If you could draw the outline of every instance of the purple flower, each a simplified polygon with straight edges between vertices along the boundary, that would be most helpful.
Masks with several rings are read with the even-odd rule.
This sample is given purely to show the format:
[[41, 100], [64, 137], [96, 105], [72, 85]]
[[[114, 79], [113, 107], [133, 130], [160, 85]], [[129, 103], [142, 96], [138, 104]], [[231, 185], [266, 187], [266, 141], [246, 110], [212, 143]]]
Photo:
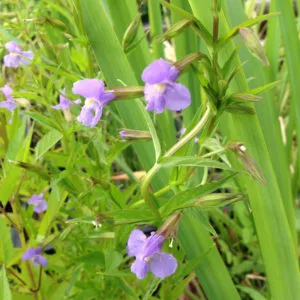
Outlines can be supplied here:
[[39, 213], [44, 212], [47, 208], [47, 203], [43, 198], [43, 194], [38, 194], [40, 195], [31, 195], [33, 196], [29, 199], [28, 204], [32, 204], [34, 207], [34, 212]]
[[73, 85], [72, 93], [80, 95], [86, 98], [84, 106], [83, 106], [79, 116], [78, 115], [77, 120], [87, 126], [91, 127], [95, 127], [99, 121], [102, 115], [102, 109], [107, 103], [115, 98], [114, 94], [110, 92], [105, 92], [104, 88], [104, 84], [101, 80], [95, 79], [86, 79], [75, 82]]
[[177, 266], [177, 262], [173, 255], [161, 251], [164, 240], [163, 236], [159, 235], [154, 232], [148, 237], [141, 231], [136, 229], [132, 231], [129, 237], [127, 245], [127, 252], [129, 256], [135, 256], [136, 258], [135, 262], [131, 265], [131, 271], [136, 274], [137, 278], [141, 279], [145, 278], [148, 272], [151, 271], [155, 276], [163, 279], [173, 274], [176, 270]]
[[8, 85], [3, 86], [5, 87], [0, 88], [0, 89], [4, 95], [6, 99], [7, 100], [0, 103], [0, 108], [5, 108], [12, 112], [17, 106], [17, 105], [13, 99], [12, 94], [11, 96], [12, 90]]
[[17, 68], [21, 65], [26, 65], [30, 64], [34, 56], [32, 52], [33, 51], [22, 51], [16, 42], [10, 41], [5, 44], [5, 47], [8, 51], [10, 53], [4, 56], [4, 65], [7, 67]]
[[32, 261], [35, 266], [40, 265], [44, 267], [48, 266], [48, 262], [46, 258], [41, 255], [42, 251], [42, 248], [40, 247], [36, 248], [30, 248], [26, 251], [24, 253], [22, 257], [22, 259], [23, 261], [32, 260]]
[[166, 108], [175, 111], [181, 110], [189, 106], [191, 102], [191, 96], [189, 90], [184, 86], [182, 84], [176, 83], [176, 81], [180, 73], [176, 67], [171, 65], [166, 61], [161, 59], [155, 61], [147, 67], [144, 71], [142, 75], [142, 79], [146, 84], [144, 90], [145, 99], [148, 103], [146, 109], [150, 111], [154, 111], [157, 113], [162, 113]]
[[76, 104], [80, 104], [81, 102], [81, 100], [80, 99], [76, 100], [73, 102], [65, 97], [65, 88], [60, 95], [59, 102], [59, 104], [54, 106], [51, 106], [53, 109], [60, 110], [68, 109], [71, 105]]

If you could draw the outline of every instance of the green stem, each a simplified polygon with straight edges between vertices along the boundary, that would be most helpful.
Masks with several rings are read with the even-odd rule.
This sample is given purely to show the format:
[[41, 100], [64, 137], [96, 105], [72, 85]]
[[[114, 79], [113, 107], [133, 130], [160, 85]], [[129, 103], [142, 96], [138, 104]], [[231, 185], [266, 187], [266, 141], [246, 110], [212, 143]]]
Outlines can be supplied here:
[[[149, 193], [149, 187], [151, 180], [155, 174], [159, 171], [162, 166], [158, 163], [155, 163], [155, 164], [147, 173], [141, 185], [141, 193], [145, 201], [156, 217], [159, 218], [161, 217], [158, 208], [156, 204], [152, 198]], [[180, 140], [172, 147], [168, 150], [164, 157], [170, 157], [173, 155], [180, 149], [197, 135], [204, 127], [209, 119], [210, 114], [211, 110], [209, 106], [207, 106], [207, 109], [200, 121], [189, 133]]]
[[208, 106], [206, 111], [198, 124], [187, 134], [172, 147], [164, 156], [165, 157], [170, 157], [173, 155], [186, 144], [191, 140], [196, 137], [196, 136], [203, 128], [206, 124], [209, 118], [211, 111], [210, 107]]

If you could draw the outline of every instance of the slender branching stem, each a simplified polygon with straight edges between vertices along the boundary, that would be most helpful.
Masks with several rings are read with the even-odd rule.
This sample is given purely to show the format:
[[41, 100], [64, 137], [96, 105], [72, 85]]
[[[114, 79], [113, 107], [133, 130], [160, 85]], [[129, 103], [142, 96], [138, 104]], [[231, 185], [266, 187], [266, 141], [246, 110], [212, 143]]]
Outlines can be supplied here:
[[[173, 156], [175, 153], [190, 141], [195, 138], [195, 137], [204, 127], [207, 123], [211, 114], [211, 110], [209, 106], [207, 106], [207, 109], [204, 114], [199, 123], [187, 134], [172, 147], [168, 150], [164, 156], [165, 158]], [[141, 187], [141, 193], [146, 203], [153, 212], [155, 216], [159, 219], [161, 217], [157, 206], [149, 192], [149, 186], [153, 177], [160, 169], [163, 166], [158, 162], [148, 171], [142, 182]]]

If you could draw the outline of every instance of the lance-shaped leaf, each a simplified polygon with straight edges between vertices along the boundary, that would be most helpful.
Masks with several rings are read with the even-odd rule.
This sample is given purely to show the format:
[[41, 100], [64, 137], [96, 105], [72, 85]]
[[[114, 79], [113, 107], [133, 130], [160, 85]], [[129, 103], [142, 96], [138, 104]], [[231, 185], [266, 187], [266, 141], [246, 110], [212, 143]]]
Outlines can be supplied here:
[[246, 21], [240, 24], [232, 29], [225, 35], [219, 39], [218, 43], [218, 47], [219, 49], [225, 45], [230, 39], [238, 34], [241, 28], [246, 28], [251, 27], [256, 24], [261, 22], [262, 21], [267, 20], [271, 18], [279, 15], [279, 13], [269, 13], [271, 14], [262, 15], [252, 19]]

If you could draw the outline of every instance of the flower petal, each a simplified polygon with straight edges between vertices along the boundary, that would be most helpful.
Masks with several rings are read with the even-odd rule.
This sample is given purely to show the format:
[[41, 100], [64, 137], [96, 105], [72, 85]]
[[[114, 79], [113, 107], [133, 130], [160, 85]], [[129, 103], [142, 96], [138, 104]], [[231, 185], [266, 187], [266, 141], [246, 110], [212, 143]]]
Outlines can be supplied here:
[[41, 255], [37, 255], [33, 257], [33, 263], [35, 266], [40, 265], [44, 267], [46, 267], [48, 264], [48, 262], [46, 258]]
[[39, 213], [43, 212], [47, 210], [47, 202], [44, 200], [40, 200], [38, 204], [34, 206], [34, 212]]
[[42, 199], [43, 201], [43, 195], [42, 193], [38, 195], [35, 195], [35, 194], [31, 196], [32, 197], [28, 200], [28, 204], [36, 204], [40, 202]]
[[164, 279], [164, 278], [174, 274], [177, 268], [177, 261], [174, 256], [168, 253], [164, 252], [160, 252], [155, 254], [150, 258], [150, 270], [156, 277]]
[[31, 64], [31, 61], [34, 57], [34, 55], [32, 51], [21, 51], [20, 54], [20, 63], [24, 65], [26, 65]]
[[131, 271], [136, 274], [137, 278], [142, 279], [144, 279], [149, 271], [149, 266], [147, 262], [143, 260], [137, 259], [131, 266]]
[[170, 83], [166, 85], [166, 88], [164, 93], [165, 101], [165, 107], [168, 109], [175, 111], [181, 110], [187, 108], [191, 103], [191, 96], [189, 91], [184, 85], [177, 83]]
[[21, 50], [17, 43], [12, 41], [9, 41], [11, 42], [7, 42], [5, 45], [5, 48], [10, 52], [20, 52]]
[[51, 106], [52, 108], [57, 110], [62, 109], [60, 110], [65, 109], [66, 109], [70, 107], [70, 106], [74, 103], [62, 95], [60, 95], [59, 104], [54, 106]]
[[146, 84], [144, 90], [144, 96], [145, 98], [148, 103], [146, 107], [147, 110], [150, 111], [154, 111], [159, 114], [163, 112], [165, 108], [165, 100], [164, 96], [163, 91], [159, 91], [157, 88], [157, 85], [153, 84]]
[[5, 55], [3, 59], [4, 63], [4, 64], [6, 67], [17, 68], [20, 64], [20, 56], [18, 55], [16, 55], [12, 53], [10, 54]]
[[40, 255], [42, 251], [42, 248], [38, 247], [40, 248], [32, 248], [34, 247], [30, 248], [26, 251], [24, 253], [22, 257], [22, 261], [23, 260], [25, 261], [30, 259], [32, 258], [36, 255]]
[[103, 106], [102, 106], [98, 103], [91, 106], [89, 105], [85, 105], [83, 106], [79, 116], [78, 115], [77, 120], [86, 126], [90, 127], [92, 128], [96, 126], [100, 119], [102, 115], [102, 112]]
[[99, 99], [99, 96], [103, 93], [104, 89], [104, 85], [103, 81], [96, 79], [86, 79], [75, 82], [73, 85], [72, 92], [87, 98], [94, 98]]
[[146, 236], [141, 230], [136, 229], [132, 231], [129, 237], [127, 244], [127, 254], [130, 256], [136, 256], [140, 254], [143, 250], [143, 247], [147, 237]]
[[113, 100], [116, 96], [111, 92], [104, 92], [101, 96], [100, 94], [100, 99], [98, 99], [102, 102], [100, 103], [106, 104], [110, 101]]
[[1, 88], [0, 89], [4, 95], [7, 99], [12, 99], [12, 95], [10, 94], [14, 91], [10, 88], [10, 86], [6, 84], [6, 85]]
[[165, 81], [168, 81], [170, 77], [169, 74], [171, 66], [168, 62], [162, 59], [159, 59], [150, 64], [144, 71], [142, 74], [142, 80], [148, 84], [152, 84], [161, 83]]
[[149, 257], [158, 252], [160, 252], [161, 249], [164, 241], [164, 237], [155, 233], [156, 232], [152, 232], [150, 236], [147, 239], [145, 243], [144, 248], [143, 257], [145, 258]]
[[12, 112], [18, 105], [13, 101], [11, 100], [7, 100], [0, 103], [0, 108], [5, 108]]

